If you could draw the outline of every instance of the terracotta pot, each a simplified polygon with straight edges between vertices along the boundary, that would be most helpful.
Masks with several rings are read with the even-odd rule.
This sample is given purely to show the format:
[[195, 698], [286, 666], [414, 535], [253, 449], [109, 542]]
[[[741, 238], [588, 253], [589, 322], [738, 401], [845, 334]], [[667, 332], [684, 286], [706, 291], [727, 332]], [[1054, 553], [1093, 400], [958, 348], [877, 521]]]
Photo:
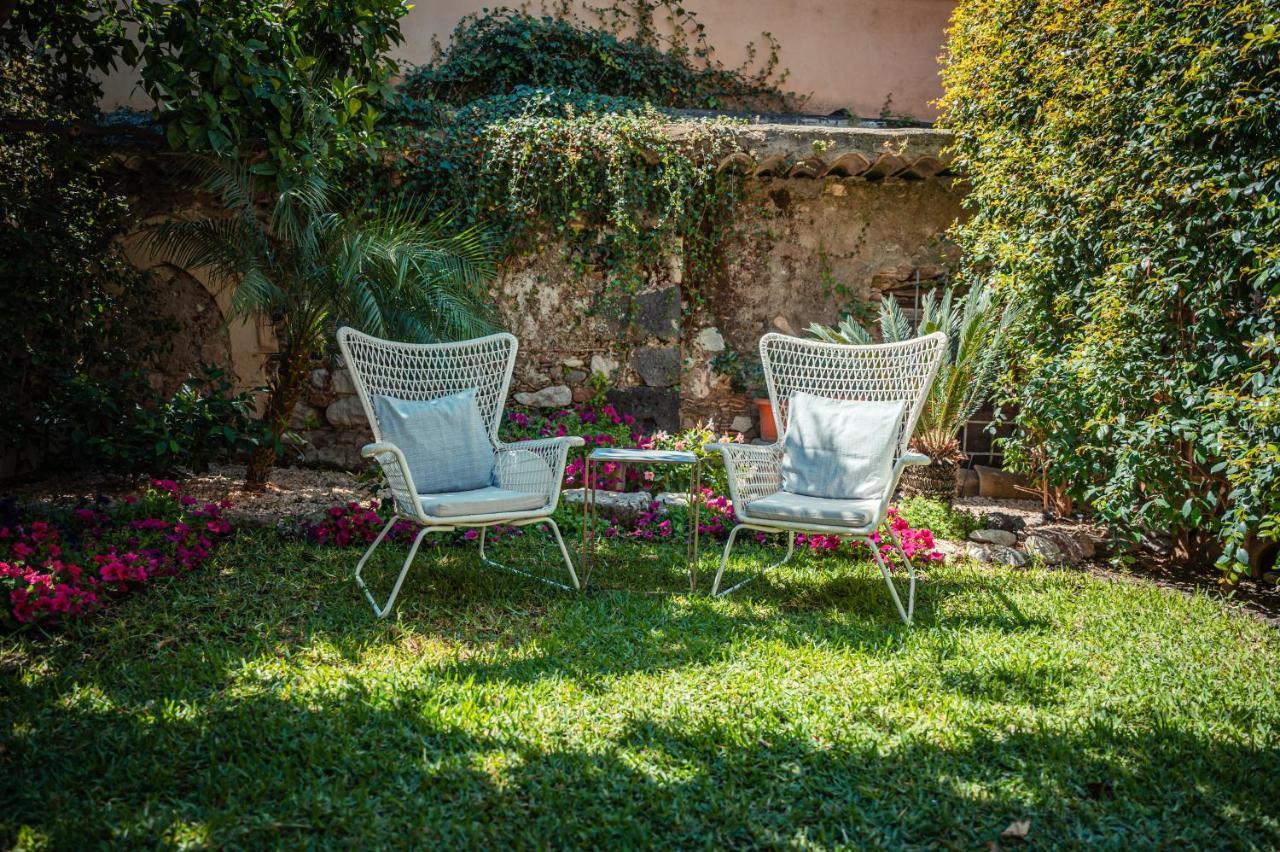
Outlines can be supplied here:
[[773, 442], [778, 439], [771, 401], [767, 398], [755, 398], [754, 402], [756, 406], [759, 422], [759, 433], [762, 440]]

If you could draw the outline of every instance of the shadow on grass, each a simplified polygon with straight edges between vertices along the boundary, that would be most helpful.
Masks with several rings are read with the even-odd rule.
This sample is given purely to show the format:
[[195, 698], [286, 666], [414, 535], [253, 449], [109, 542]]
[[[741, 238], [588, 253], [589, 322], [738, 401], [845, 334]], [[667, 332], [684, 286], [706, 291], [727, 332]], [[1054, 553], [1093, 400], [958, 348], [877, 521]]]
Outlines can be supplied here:
[[977, 845], [993, 840], [1012, 819], [1031, 820], [1034, 839], [1048, 845], [1272, 845], [1280, 840], [1269, 790], [1239, 780], [1273, 775], [1280, 750], [1202, 740], [1176, 731], [1135, 734], [1098, 722], [1079, 729], [998, 731], [961, 728], [943, 745], [902, 731], [878, 740], [829, 743], [747, 718], [677, 729], [638, 715], [616, 736], [583, 748], [545, 740], [536, 732], [476, 735], [444, 720], [440, 707], [416, 691], [370, 693], [354, 684], [328, 697], [291, 700], [276, 693], [218, 695], [194, 712], [177, 707], [95, 712], [34, 694], [42, 688], [7, 681], [11, 701], [41, 709], [39, 723], [8, 733], [0, 791], [5, 802], [0, 839], [13, 844], [20, 829], [59, 848], [112, 842], [249, 846], [300, 845], [546, 847], [589, 846], [775, 846], [812, 843], [887, 846]]
[[[0, 671], [0, 841], [13, 845], [22, 829], [59, 847], [95, 844], [569, 846], [981, 845], [1015, 819], [1031, 819], [1035, 838], [1046, 844], [1274, 846], [1280, 839], [1272, 798], [1280, 750], [1243, 743], [1198, 722], [1121, 721], [1108, 712], [1053, 718], [1032, 709], [1053, 708], [1080, 673], [1050, 659], [1022, 669], [978, 658], [930, 671], [930, 654], [954, 654], [962, 636], [987, 632], [1000, 641], [1034, 640], [1050, 626], [1043, 616], [1026, 611], [988, 575], [942, 571], [921, 585], [917, 628], [898, 623], [879, 576], [867, 565], [805, 561], [726, 600], [629, 594], [571, 595], [481, 567], [472, 550], [424, 551], [393, 620], [376, 621], [349, 576], [359, 552], [308, 548], [262, 535], [237, 538], [204, 571], [157, 585], [104, 617], [48, 639], [8, 646]], [[555, 692], [564, 681], [590, 696], [623, 676], [751, 662], [774, 645], [802, 654], [857, 649], [857, 659], [883, 660], [914, 650], [914, 671], [891, 683], [876, 718], [842, 717], [833, 734], [813, 719], [788, 717], [783, 707], [727, 706], [723, 718], [672, 709], [655, 700], [607, 710], [623, 722], [598, 732]], [[913, 703], [972, 700], [983, 706], [948, 727], [912, 727]], [[378, 559], [372, 580], [389, 586], [400, 558], [390, 551]], [[532, 701], [504, 714], [505, 685]], [[414, 667], [416, 648], [458, 648]]]

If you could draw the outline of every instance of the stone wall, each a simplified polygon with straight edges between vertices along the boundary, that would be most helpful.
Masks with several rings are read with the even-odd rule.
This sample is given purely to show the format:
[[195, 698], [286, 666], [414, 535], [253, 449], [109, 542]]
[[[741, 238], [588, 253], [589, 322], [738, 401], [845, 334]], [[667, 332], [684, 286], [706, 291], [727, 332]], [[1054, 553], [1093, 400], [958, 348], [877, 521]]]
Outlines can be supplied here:
[[[801, 335], [811, 322], [833, 323], [851, 308], [878, 300], [886, 291], [937, 286], [956, 257], [942, 235], [961, 214], [962, 185], [948, 172], [943, 151], [948, 137], [937, 131], [750, 126], [740, 130], [740, 150], [720, 165], [746, 175], [746, 193], [719, 273], [695, 286], [687, 280], [677, 252], [654, 260], [641, 289], [624, 305], [600, 276], [576, 274], [556, 247], [506, 263], [490, 293], [504, 326], [521, 340], [510, 402], [529, 406], [562, 407], [593, 395], [593, 373], [606, 377], [609, 398], [650, 428], [674, 429], [708, 421], [754, 438], [758, 432], [751, 390], [735, 381], [730, 368], [734, 353], [754, 353], [760, 336], [770, 330]], [[309, 464], [362, 467], [357, 450], [371, 437], [349, 373], [333, 355], [313, 367], [307, 397], [294, 413], [293, 426], [309, 442], [302, 459]], [[245, 388], [261, 385], [274, 345], [268, 327], [237, 321], [200, 352], [217, 356], [219, 344], [229, 350], [227, 363]], [[131, 240], [134, 262], [170, 282], [187, 273], [161, 268]], [[195, 273], [224, 314], [229, 293]], [[167, 199], [169, 209], [183, 210], [190, 200]]]
[[[654, 263], [646, 284], [628, 306], [611, 303], [601, 277], [578, 277], [564, 262], [557, 247], [507, 263], [491, 294], [505, 324], [522, 342], [512, 387], [514, 403], [558, 408], [591, 397], [594, 372], [607, 377], [610, 399], [651, 428], [674, 429], [708, 421], [755, 438], [758, 427], [750, 389], [739, 386], [723, 366], [727, 352], [752, 353], [766, 331], [800, 334], [812, 322], [833, 323], [854, 304], [878, 301], [884, 292], [904, 287], [933, 287], [945, 275], [955, 251], [941, 236], [961, 213], [962, 188], [947, 172], [940, 154], [945, 137], [933, 131], [851, 131], [835, 129], [750, 128], [742, 156], [724, 164], [749, 173], [747, 198], [740, 208], [739, 236], [727, 247], [724, 273], [703, 291], [702, 304], [691, 304], [683, 269], [675, 256]], [[330, 464], [352, 464], [368, 432], [348, 374], [341, 368], [314, 371], [311, 397], [294, 421], [312, 443], [309, 460]]]

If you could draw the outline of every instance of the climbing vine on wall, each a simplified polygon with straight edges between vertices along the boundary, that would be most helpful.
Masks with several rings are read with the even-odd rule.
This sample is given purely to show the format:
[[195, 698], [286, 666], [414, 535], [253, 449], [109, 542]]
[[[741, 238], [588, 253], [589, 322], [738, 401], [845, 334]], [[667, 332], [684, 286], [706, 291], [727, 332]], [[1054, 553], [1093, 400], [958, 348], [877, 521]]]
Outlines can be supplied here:
[[622, 0], [590, 11], [598, 20], [591, 26], [559, 2], [542, 18], [503, 8], [465, 18], [437, 60], [407, 77], [395, 118], [401, 128], [401, 158], [392, 166], [404, 192], [436, 198], [437, 206], [461, 206], [463, 218], [488, 224], [500, 235], [508, 256], [559, 245], [578, 274], [602, 273], [605, 295], [632, 294], [656, 265], [675, 255], [682, 262], [685, 297], [695, 305], [719, 266], [719, 252], [733, 226], [735, 207], [743, 196], [740, 178], [717, 173], [717, 166], [735, 147], [732, 119], [681, 121], [676, 131], [669, 108], [741, 106], [788, 109], [796, 100], [780, 90], [777, 44], [767, 37], [769, 56], [755, 68], [727, 69], [714, 60], [701, 23], [673, 0]]
[[601, 111], [589, 100], [586, 111], [553, 93], [539, 90], [527, 93], [518, 114], [471, 129], [470, 144], [446, 154], [438, 139], [426, 141], [414, 155], [413, 181], [421, 191], [443, 181], [458, 188], [451, 196], [469, 199], [470, 215], [488, 222], [503, 237], [507, 254], [536, 252], [558, 244], [578, 274], [600, 271], [612, 293], [632, 293], [643, 281], [646, 269], [668, 254], [679, 253], [691, 284], [709, 274], [739, 193], [738, 179], [717, 174], [716, 166], [734, 147], [732, 123], [722, 120], [683, 124], [678, 138], [667, 131], [668, 119], [650, 107], [632, 106], [626, 111]]

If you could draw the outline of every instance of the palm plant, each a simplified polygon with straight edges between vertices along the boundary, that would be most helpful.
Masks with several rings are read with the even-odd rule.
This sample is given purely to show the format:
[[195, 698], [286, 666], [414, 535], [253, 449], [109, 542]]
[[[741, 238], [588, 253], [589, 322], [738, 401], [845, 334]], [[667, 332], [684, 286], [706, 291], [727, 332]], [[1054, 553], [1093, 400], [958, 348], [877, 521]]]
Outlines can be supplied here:
[[[964, 457], [959, 439], [960, 431], [986, 399], [991, 385], [1003, 368], [1004, 343], [1016, 314], [1013, 306], [986, 284], [977, 284], [960, 298], [949, 287], [939, 296], [933, 291], [922, 298], [919, 323], [911, 324], [892, 295], [883, 296], [879, 313], [879, 332], [883, 343], [897, 342], [937, 331], [946, 332], [950, 344], [922, 409], [911, 446], [933, 459], [928, 468], [910, 468], [917, 481], [913, 483], [904, 475], [904, 486], [949, 500], [954, 495], [955, 469]], [[835, 328], [812, 324], [807, 331], [828, 342], [851, 344], [874, 344], [873, 333], [849, 316]]]
[[380, 336], [424, 342], [474, 335], [491, 329], [481, 287], [493, 277], [490, 239], [478, 228], [454, 229], [449, 214], [428, 217], [423, 205], [400, 201], [379, 208], [339, 206], [321, 170], [260, 194], [250, 165], [242, 160], [210, 161], [203, 183], [227, 211], [219, 218], [170, 220], [147, 228], [145, 239], [156, 253], [185, 268], [202, 268], [233, 289], [230, 317], [265, 317], [275, 329], [280, 349], [269, 382], [264, 417], [274, 441], [256, 448], [250, 459], [245, 484], [250, 490], [263, 488], [275, 464], [294, 408], [301, 399], [313, 356], [322, 353], [335, 326], [345, 323]]

